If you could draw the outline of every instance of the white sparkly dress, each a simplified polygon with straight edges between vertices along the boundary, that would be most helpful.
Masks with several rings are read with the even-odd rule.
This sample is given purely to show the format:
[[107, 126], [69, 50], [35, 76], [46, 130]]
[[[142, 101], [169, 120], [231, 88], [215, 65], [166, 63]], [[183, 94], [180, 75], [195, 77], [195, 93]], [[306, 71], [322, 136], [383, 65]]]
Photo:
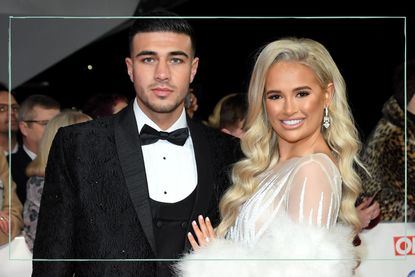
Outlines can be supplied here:
[[298, 276], [327, 277], [351, 277], [356, 264], [354, 248], [352, 244], [353, 235], [350, 228], [337, 223], [339, 213], [342, 190], [342, 182], [340, 174], [334, 162], [325, 154], [317, 153], [284, 161], [274, 168], [265, 172], [259, 176], [262, 180], [257, 190], [241, 207], [235, 223], [228, 232], [225, 239], [215, 239], [206, 246], [185, 256], [175, 267], [178, 276], [192, 277], [233, 276], [243, 277], [259, 276], [263, 277], [280, 276], [294, 277]]
[[293, 158], [283, 162], [276, 167], [262, 174], [263, 179], [259, 186], [258, 190], [241, 208], [235, 224], [230, 230], [227, 235], [227, 239], [239, 242], [247, 246], [254, 246], [260, 237], [265, 233], [276, 218], [287, 214], [293, 221], [305, 224], [314, 225], [328, 229], [336, 223], [338, 217], [341, 194], [341, 188], [342, 182], [340, 174], [336, 166], [328, 156], [322, 153], [318, 153], [298, 158]]

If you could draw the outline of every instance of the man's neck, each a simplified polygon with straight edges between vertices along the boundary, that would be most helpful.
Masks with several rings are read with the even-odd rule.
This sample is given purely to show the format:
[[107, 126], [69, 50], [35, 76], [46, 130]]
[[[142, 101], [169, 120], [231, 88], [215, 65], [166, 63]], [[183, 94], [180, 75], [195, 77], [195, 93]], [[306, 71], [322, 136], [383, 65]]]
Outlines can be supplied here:
[[155, 114], [157, 115], [153, 116], [150, 118], [153, 122], [157, 124], [161, 130], [166, 130], [172, 126], [178, 119], [180, 117], [180, 113], [178, 116], [167, 115], [161, 114]]
[[28, 150], [34, 153], [35, 154], [37, 154], [38, 149], [36, 144], [32, 142], [26, 141], [28, 140], [23, 139], [23, 146]]
[[176, 122], [177, 122], [181, 115], [184, 109], [184, 105], [181, 105], [174, 110], [174, 111], [166, 113], [156, 112], [153, 111], [142, 105], [137, 101], [135, 102], [139, 105], [137, 105], [141, 111], [146, 117], [152, 121], [163, 131], [168, 129]]
[[[0, 133], [0, 149], [4, 149], [2, 150], [7, 151], [9, 150], [9, 133]], [[17, 142], [16, 135], [15, 133], [11, 133], [11, 149], [12, 149], [16, 146]]]

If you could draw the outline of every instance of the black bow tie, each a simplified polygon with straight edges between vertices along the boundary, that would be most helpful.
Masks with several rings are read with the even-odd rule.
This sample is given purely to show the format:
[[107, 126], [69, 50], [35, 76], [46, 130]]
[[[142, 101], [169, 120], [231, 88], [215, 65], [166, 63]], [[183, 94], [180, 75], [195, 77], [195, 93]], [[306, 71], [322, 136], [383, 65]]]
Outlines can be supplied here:
[[154, 143], [158, 141], [159, 139], [166, 140], [172, 143], [177, 145], [182, 146], [184, 145], [189, 135], [189, 131], [188, 128], [183, 128], [175, 130], [176, 131], [168, 132], [158, 131], [149, 126], [145, 124], [142, 128], [140, 134], [141, 145], [146, 145]]

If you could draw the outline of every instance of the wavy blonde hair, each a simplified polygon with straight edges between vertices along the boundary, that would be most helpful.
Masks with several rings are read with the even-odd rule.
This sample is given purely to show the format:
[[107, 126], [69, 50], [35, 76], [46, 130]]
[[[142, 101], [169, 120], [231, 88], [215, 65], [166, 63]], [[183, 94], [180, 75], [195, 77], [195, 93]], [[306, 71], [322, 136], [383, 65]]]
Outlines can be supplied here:
[[43, 135], [40, 141], [39, 146], [39, 150], [36, 158], [30, 163], [26, 169], [26, 173], [28, 177], [35, 176], [45, 176], [45, 171], [49, 153], [53, 140], [59, 128], [74, 124], [88, 121], [92, 119], [91, 117], [79, 111], [73, 110], [64, 110], [49, 121], [46, 127]]
[[357, 157], [361, 147], [358, 134], [347, 100], [345, 82], [331, 56], [324, 46], [314, 40], [308, 39], [286, 38], [269, 43], [260, 53], [257, 59], [251, 76], [248, 94], [249, 107], [246, 122], [246, 133], [241, 141], [241, 147], [246, 158], [235, 164], [232, 173], [233, 184], [220, 201], [220, 209], [222, 220], [217, 229], [217, 234], [222, 237], [226, 234], [228, 230], [235, 222], [240, 207], [257, 189], [259, 182], [257, 176], [277, 163], [279, 158], [277, 135], [272, 128], [265, 109], [265, 97], [264, 97], [266, 77], [269, 69], [272, 65], [281, 61], [292, 61], [306, 66], [312, 70], [323, 88], [330, 83], [334, 83], [334, 94], [329, 110], [331, 124], [329, 128], [322, 130], [324, 139], [337, 158], [339, 170], [343, 179], [342, 196], [340, 211], [340, 219], [344, 222], [353, 226], [357, 234], [361, 226], [355, 208], [355, 201], [361, 190], [361, 181], [354, 169], [355, 165], [363, 166]]

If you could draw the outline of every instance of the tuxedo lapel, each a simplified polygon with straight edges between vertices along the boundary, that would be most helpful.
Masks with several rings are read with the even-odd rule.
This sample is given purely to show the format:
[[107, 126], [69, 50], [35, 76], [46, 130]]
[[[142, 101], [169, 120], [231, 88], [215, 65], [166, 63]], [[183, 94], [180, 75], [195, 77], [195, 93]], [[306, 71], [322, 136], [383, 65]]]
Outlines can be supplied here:
[[[203, 127], [188, 120], [189, 127], [193, 143], [196, 162], [197, 166], [198, 182], [196, 194], [195, 202], [190, 219], [190, 223], [191, 221], [196, 219], [198, 215], [205, 215], [206, 211], [208, 211], [213, 191], [214, 183], [213, 171], [212, 162], [212, 157], [210, 151], [210, 147], [209, 141], [205, 136], [201, 128]], [[190, 224], [187, 226], [191, 226]]]
[[149, 195], [145, 170], [143, 156], [139, 139], [139, 135], [132, 104], [131, 104], [115, 118], [114, 127], [115, 137], [115, 141], [120, 162], [123, 173], [130, 195], [132, 201], [142, 227], [154, 253], [156, 253], [155, 241], [153, 227]]

